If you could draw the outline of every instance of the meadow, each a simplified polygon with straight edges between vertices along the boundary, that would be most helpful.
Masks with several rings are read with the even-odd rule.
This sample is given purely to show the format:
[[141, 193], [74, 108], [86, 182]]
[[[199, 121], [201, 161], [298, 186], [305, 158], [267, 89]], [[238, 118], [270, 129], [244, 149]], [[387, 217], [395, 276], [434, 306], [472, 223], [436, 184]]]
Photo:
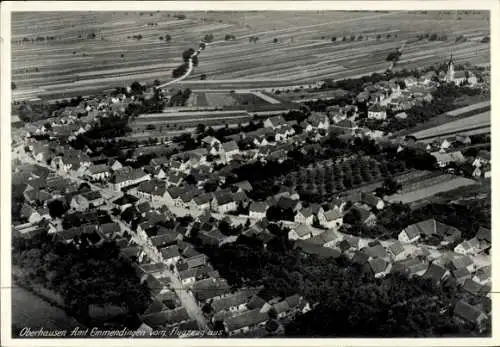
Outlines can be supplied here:
[[[182, 62], [181, 52], [191, 47], [196, 48], [205, 35], [213, 35], [213, 39], [200, 55], [199, 65], [186, 80], [179, 82], [179, 86], [194, 89], [256, 89], [310, 83], [327, 78], [340, 79], [384, 71], [388, 68], [387, 54], [406, 44], [397, 69], [418, 67], [445, 61], [452, 52], [456, 63], [489, 64], [490, 44], [481, 42], [484, 37], [489, 35], [489, 13], [426, 12], [289, 12], [267, 11], [263, 12], [186, 12], [182, 14], [170, 12], [76, 12], [14, 13], [12, 21], [12, 78], [17, 88], [13, 91], [14, 99], [32, 98], [36, 96], [54, 98], [76, 93], [83, 94], [125, 85], [135, 81], [151, 83], [156, 79], [167, 82], [172, 79], [172, 70]], [[424, 33], [446, 35], [446, 41], [423, 39], [418, 41], [417, 36]], [[225, 40], [227, 34], [234, 35], [235, 39]], [[457, 42], [456, 37], [466, 38]]]

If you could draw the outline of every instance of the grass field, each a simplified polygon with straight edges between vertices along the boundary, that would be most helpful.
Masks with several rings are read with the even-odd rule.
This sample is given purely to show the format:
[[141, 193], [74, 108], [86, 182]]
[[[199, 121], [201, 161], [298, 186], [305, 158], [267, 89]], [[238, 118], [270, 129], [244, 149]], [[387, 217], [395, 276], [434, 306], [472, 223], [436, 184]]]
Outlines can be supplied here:
[[[181, 63], [181, 53], [187, 48], [196, 47], [205, 34], [214, 34], [214, 39], [201, 54], [199, 65], [187, 80], [183, 81], [179, 85], [192, 88], [234, 89], [274, 87], [305, 83], [327, 78], [337, 79], [362, 75], [387, 69], [388, 64], [385, 60], [388, 53], [407, 42], [398, 68], [411, 68], [444, 61], [452, 51], [457, 64], [468, 61], [473, 64], [489, 63], [490, 45], [479, 41], [489, 34], [489, 20], [487, 12], [476, 14], [402, 12], [355, 12], [327, 11], [287, 12], [268, 11], [264, 12], [187, 12], [184, 20], [176, 19], [172, 12], [107, 12], [64, 12], [64, 16], [54, 12], [36, 13], [14, 13], [12, 20], [12, 66], [13, 80], [18, 87], [14, 92], [14, 98], [29, 98], [37, 95], [54, 97], [74, 93], [84, 94], [90, 90], [110, 88], [137, 80], [150, 83], [155, 79], [170, 81], [172, 69]], [[416, 36], [421, 33], [434, 33], [448, 35], [448, 41], [415, 41]], [[468, 38], [466, 42], [456, 43], [454, 38], [460, 34]], [[37, 36], [54, 36], [53, 40], [36, 41]], [[235, 35], [236, 40], [224, 41], [225, 34]], [[253, 35], [259, 38], [256, 43], [248, 41]], [[207, 75], [207, 81], [200, 81], [200, 74]], [[168, 33], [172, 40], [167, 43], [164, 38]], [[333, 35], [338, 39], [334, 42], [330, 41]], [[132, 38], [140, 34], [142, 39]], [[349, 36], [356, 36], [352, 42]]]

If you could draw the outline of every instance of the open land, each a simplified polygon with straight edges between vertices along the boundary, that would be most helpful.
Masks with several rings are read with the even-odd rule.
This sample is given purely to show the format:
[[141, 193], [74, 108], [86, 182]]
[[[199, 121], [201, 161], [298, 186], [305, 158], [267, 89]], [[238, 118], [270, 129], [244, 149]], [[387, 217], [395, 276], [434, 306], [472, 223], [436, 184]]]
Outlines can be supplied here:
[[[383, 71], [389, 67], [385, 57], [406, 42], [405, 49], [397, 68], [411, 68], [443, 62], [452, 50], [457, 63], [469, 62], [478, 66], [489, 61], [490, 45], [479, 41], [489, 33], [489, 19], [485, 14], [471, 14], [461, 17], [454, 13], [382, 12], [352, 12], [347, 20], [344, 12], [298, 12], [286, 19], [278, 12], [264, 12], [232, 12], [222, 13], [188, 12], [184, 20], [175, 19], [172, 13], [160, 12], [147, 13], [119, 12], [107, 13], [89, 12], [85, 13], [67, 12], [63, 19], [56, 13], [14, 13], [12, 33], [13, 80], [18, 88], [14, 92], [14, 99], [41, 97], [51, 99], [72, 96], [73, 92], [82, 95], [99, 90], [127, 85], [134, 81], [151, 83], [155, 78], [165, 82], [171, 80], [172, 70], [182, 62], [180, 52], [191, 47], [196, 47], [205, 34], [213, 34], [214, 39], [201, 54], [199, 65], [190, 76], [178, 84], [193, 89], [231, 89], [276, 87], [310, 83], [324, 78], [341, 79]], [[446, 33], [448, 41], [417, 41], [416, 35], [427, 32]], [[41, 36], [53, 36], [54, 40], [30, 42], [34, 34]], [[455, 42], [455, 35], [468, 38], [465, 42]], [[234, 34], [235, 40], [223, 40], [226, 34]], [[257, 42], [249, 42], [249, 37], [258, 37]], [[200, 74], [205, 74], [208, 78], [200, 82]], [[168, 34], [172, 39], [167, 43], [164, 38]], [[141, 34], [141, 40], [132, 37]], [[96, 38], [87, 38], [94, 33]], [[334, 35], [337, 41], [330, 41]]]
[[443, 136], [450, 136], [456, 134], [463, 134], [473, 132], [475, 134], [486, 133], [490, 132], [491, 118], [491, 111], [483, 112], [476, 115], [449, 122], [429, 129], [418, 131], [412, 134], [414, 136], [418, 139], [426, 141], [431, 141], [436, 138]]

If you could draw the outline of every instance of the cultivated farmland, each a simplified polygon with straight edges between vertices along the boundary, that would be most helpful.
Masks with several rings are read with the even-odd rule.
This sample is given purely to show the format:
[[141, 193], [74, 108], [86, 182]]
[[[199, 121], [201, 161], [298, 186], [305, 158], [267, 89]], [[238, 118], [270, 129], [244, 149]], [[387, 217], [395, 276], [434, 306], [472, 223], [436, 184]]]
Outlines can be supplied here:
[[477, 134], [490, 132], [491, 119], [490, 110], [473, 116], [462, 118], [458, 120], [449, 122], [436, 127], [414, 132], [412, 135], [421, 140], [431, 141], [440, 137], [452, 136], [455, 134], [473, 131]]
[[[89, 12], [83, 13], [65, 12], [62, 19], [58, 13], [14, 13], [12, 23], [12, 77], [18, 88], [13, 93], [15, 99], [38, 97], [61, 98], [73, 93], [87, 94], [91, 91], [107, 89], [125, 85], [135, 81], [152, 83], [155, 79], [165, 82], [171, 80], [172, 70], [182, 62], [181, 52], [191, 47], [196, 48], [205, 34], [213, 34], [214, 39], [201, 54], [199, 65], [187, 79], [179, 82], [179, 86], [196, 89], [259, 89], [310, 83], [327, 78], [337, 79], [359, 76], [388, 69], [387, 54], [407, 42], [402, 56], [397, 68], [412, 68], [445, 61], [452, 51], [457, 63], [485, 64], [489, 62], [490, 45], [480, 41], [489, 32], [489, 18], [487, 13], [399, 12], [350, 12], [347, 20], [345, 12], [295, 12], [285, 15], [281, 12], [187, 12], [184, 19], [177, 19], [172, 12], [119, 12], [109, 13]], [[420, 33], [435, 33], [449, 37], [446, 41], [415, 40]], [[224, 41], [225, 34], [233, 34], [236, 40]], [[454, 39], [461, 34], [468, 39], [462, 43]], [[257, 41], [250, 42], [250, 37], [258, 37]], [[199, 80], [203, 73], [207, 80]]]
[[435, 177], [431, 177], [427, 179], [421, 180], [412, 185], [408, 185], [403, 192], [393, 195], [388, 198], [388, 201], [392, 203], [398, 202], [407, 203], [411, 203], [425, 199], [436, 194], [453, 190], [458, 188], [476, 184], [476, 181], [462, 177], [450, 175], [442, 175]]

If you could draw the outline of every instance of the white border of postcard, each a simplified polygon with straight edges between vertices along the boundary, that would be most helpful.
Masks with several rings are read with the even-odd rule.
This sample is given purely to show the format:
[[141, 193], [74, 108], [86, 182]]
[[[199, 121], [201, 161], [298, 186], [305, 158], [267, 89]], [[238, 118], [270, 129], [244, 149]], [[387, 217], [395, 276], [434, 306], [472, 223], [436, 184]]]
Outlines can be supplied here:
[[[153, 10], [174, 11], [271, 10], [282, 11], [305, 10], [470, 10], [489, 10], [491, 25], [491, 62], [500, 61], [500, 35], [499, 30], [500, 0], [448, 1], [435, 1], [271, 1], [104, 1], [32, 1], [28, 2], [16, 1], [8, 1], [1, 3], [1, 49], [1, 74], [1, 99], [0, 136], [1, 140], [0, 171], [1, 243], [1, 341], [1, 346], [86, 346], [86, 344], [104, 346], [121, 346], [130, 344], [148, 346], [164, 346], [167, 342], [168, 346], [264, 346], [268, 345], [279, 346], [372, 346], [376, 345], [383, 346], [489, 346], [500, 345], [500, 326], [498, 285], [497, 281], [499, 266], [493, 265], [492, 308], [492, 338], [448, 338], [362, 339], [208, 339], [135, 339], [11, 339], [10, 252], [11, 237], [10, 204], [11, 161], [10, 144], [10, 13], [14, 11], [144, 11]], [[493, 115], [498, 112], [500, 105], [500, 86], [499, 71], [496, 64], [492, 64], [492, 97]], [[492, 180], [493, 197], [492, 202], [492, 225], [495, 230], [500, 215], [497, 202], [500, 201], [494, 181]], [[500, 256], [496, 250], [492, 257], [492, 264], [499, 263]], [[500, 147], [500, 142], [492, 136], [493, 147]], [[495, 133], [497, 120], [492, 116], [492, 128]], [[493, 160], [493, 172], [497, 173], [498, 161]], [[498, 248], [493, 241], [493, 248]], [[497, 150], [491, 152], [496, 156]]]

